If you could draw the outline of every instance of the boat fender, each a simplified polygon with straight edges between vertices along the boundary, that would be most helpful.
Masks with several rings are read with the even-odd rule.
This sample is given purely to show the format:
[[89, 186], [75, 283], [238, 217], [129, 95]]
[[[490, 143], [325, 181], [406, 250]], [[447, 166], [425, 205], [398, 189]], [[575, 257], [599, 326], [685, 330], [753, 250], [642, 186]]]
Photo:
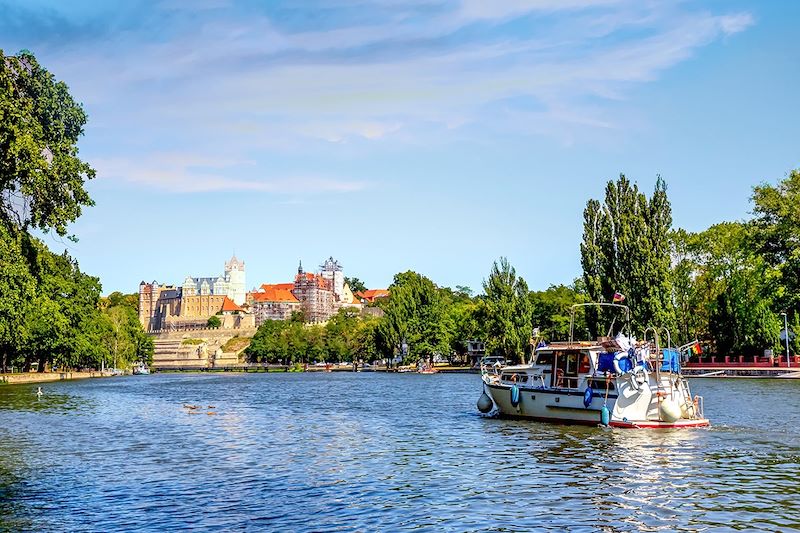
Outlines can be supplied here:
[[511, 403], [513, 407], [517, 407], [519, 405], [520, 401], [520, 396], [519, 389], [516, 384], [512, 385], [512, 386], [510, 390], [510, 397]]
[[615, 356], [613, 362], [614, 371], [617, 375], [621, 375], [626, 373], [631, 370], [622, 370], [622, 361], [626, 359], [628, 360], [628, 364], [624, 366], [630, 366], [630, 358], [627, 352], [618, 352]]
[[484, 391], [477, 402], [477, 407], [480, 412], [485, 414], [492, 410], [494, 405], [492, 399]]
[[592, 401], [593, 397], [593, 390], [591, 386], [587, 386], [584, 393], [583, 404], [587, 409], [590, 405]]
[[601, 410], [601, 424], [605, 426], [608, 426], [610, 421], [610, 413], [607, 407], [607, 406], [604, 405]]
[[662, 421], [672, 423], [681, 418], [681, 409], [677, 402], [671, 399], [665, 399], [660, 404], [659, 409], [659, 413]]

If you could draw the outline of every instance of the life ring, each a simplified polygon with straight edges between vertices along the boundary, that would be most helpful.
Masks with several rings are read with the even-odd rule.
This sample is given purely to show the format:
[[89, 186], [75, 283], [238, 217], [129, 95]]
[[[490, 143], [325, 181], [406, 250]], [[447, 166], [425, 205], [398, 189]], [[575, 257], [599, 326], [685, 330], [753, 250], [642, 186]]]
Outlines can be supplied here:
[[616, 374], [621, 375], [630, 372], [630, 370], [626, 371], [621, 370], [620, 362], [624, 359], [628, 359], [630, 364], [630, 358], [627, 352], [618, 352], [615, 356], [613, 362], [613, 366]]

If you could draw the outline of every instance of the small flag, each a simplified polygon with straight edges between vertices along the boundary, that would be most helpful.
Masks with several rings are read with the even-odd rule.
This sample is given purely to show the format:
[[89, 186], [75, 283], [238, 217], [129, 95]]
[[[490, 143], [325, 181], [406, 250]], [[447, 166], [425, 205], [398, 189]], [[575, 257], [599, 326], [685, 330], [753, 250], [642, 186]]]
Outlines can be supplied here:
[[616, 303], [625, 301], [626, 296], [618, 292], [614, 292], [612, 303]]
[[703, 352], [699, 342], [695, 341], [695, 343], [691, 346], [691, 350], [694, 355], [701, 355]]

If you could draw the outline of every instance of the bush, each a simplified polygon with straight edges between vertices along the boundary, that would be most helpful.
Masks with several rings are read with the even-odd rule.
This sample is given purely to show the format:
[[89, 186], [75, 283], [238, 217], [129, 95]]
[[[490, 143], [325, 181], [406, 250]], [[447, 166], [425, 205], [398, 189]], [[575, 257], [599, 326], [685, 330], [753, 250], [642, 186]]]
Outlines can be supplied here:
[[219, 328], [221, 325], [221, 319], [217, 316], [216, 315], [208, 318], [207, 325], [210, 328]]

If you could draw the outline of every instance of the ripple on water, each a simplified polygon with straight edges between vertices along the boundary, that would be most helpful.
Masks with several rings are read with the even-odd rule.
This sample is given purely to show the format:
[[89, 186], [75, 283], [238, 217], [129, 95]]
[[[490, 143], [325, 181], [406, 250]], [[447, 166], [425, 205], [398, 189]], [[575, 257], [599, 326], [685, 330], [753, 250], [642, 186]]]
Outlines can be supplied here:
[[800, 383], [750, 380], [693, 380], [695, 391], [704, 395], [714, 427], [698, 430], [637, 431], [563, 426], [483, 418], [474, 411], [481, 384], [476, 375], [262, 374], [161, 375], [48, 384], [40, 401], [33, 387], [0, 387], [0, 530], [111, 530], [142, 531], [194, 528], [209, 530], [344, 530], [517, 531], [522, 529], [645, 531], [752, 529], [782, 530], [800, 523], [798, 412], [790, 405]]

